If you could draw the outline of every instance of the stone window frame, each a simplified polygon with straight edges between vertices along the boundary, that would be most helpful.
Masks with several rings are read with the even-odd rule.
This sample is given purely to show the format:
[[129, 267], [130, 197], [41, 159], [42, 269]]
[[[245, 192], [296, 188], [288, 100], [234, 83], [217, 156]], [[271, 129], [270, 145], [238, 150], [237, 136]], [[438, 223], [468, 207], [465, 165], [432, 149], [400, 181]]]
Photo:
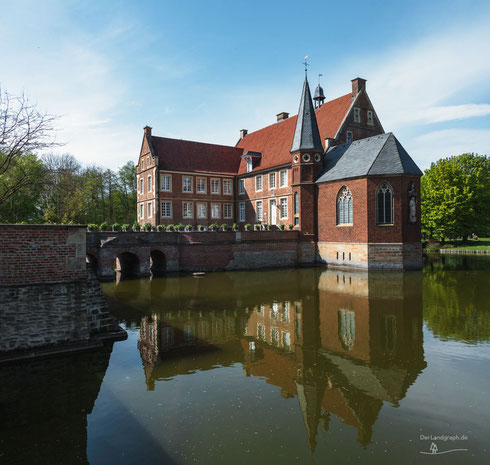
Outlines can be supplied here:
[[151, 219], [152, 217], [152, 209], [153, 211], [152, 205], [152, 201], [148, 201], [150, 202], [147, 202], [147, 210], [148, 218]]
[[[189, 219], [193, 219], [194, 217], [194, 213], [193, 202], [191, 201], [183, 201], [182, 204], [182, 218]], [[187, 212], [187, 216], [186, 213], [186, 205], [188, 210]], [[190, 215], [189, 212], [189, 205], [190, 207]]]
[[367, 110], [367, 124], [371, 126], [375, 125], [374, 124], [374, 112], [371, 110]]
[[[182, 192], [185, 193], [193, 193], [193, 178], [192, 176], [184, 175], [182, 177]], [[190, 180], [190, 190], [186, 190], [186, 180]]]
[[143, 175], [140, 179], [140, 194], [144, 194], [144, 178]]
[[[162, 201], [161, 204], [161, 217], [164, 218], [172, 218], [172, 202], [170, 201]], [[164, 206], [168, 206], [169, 208], [169, 213], [168, 215], [164, 215]]]
[[[220, 219], [221, 217], [221, 204], [217, 203], [211, 203], [211, 218], [214, 219]], [[213, 211], [217, 206], [218, 211], [218, 215], [215, 215]]]
[[[395, 222], [394, 219], [394, 190], [390, 183], [386, 181], [382, 181], [378, 186], [376, 190], [375, 198], [376, 214], [376, 225], [384, 227], [388, 226], [394, 226]], [[390, 208], [391, 222], [386, 222], [386, 192], [390, 192], [391, 196], [391, 204]], [[383, 221], [380, 221], [379, 199], [377, 199], [382, 188], [385, 194], [383, 201]]]
[[[207, 219], [208, 216], [207, 211], [207, 202], [196, 202], [196, 218], [201, 219]], [[200, 214], [202, 205], [203, 207], [204, 205], [204, 216], [203, 216]]]
[[336, 201], [336, 216], [337, 226], [353, 226], [353, 197], [351, 192], [349, 188], [344, 184], [339, 190], [337, 194]]
[[[168, 174], [161, 174], [160, 179], [161, 177], [161, 191], [164, 192], [172, 192], [172, 175]], [[167, 180], [168, 178], [168, 189], [164, 187], [166, 187], [166, 185], [164, 185], [164, 180]]]
[[[207, 178], [205, 177], [197, 177], [196, 180], [196, 193], [202, 194], [206, 194], [207, 192]], [[204, 186], [204, 190], [199, 190], [200, 184], [202, 185], [203, 184]], [[200, 182], [200, 181], [204, 181], [204, 183], [201, 183]]]
[[353, 110], [353, 118], [355, 123], [361, 123], [361, 108], [359, 107], [354, 107]]
[[[287, 169], [283, 169], [279, 171], [279, 187], [281, 188], [288, 187], [288, 171]], [[283, 173], [284, 175], [284, 180], [283, 177]]]
[[[280, 218], [281, 220], [288, 219], [289, 212], [288, 197], [283, 197], [279, 198], [279, 208]], [[283, 212], [283, 200], [285, 200], [286, 211], [286, 215], [284, 217]]]
[[[271, 190], [276, 189], [277, 185], [277, 181], [276, 172], [273, 172], [269, 173], [269, 189]], [[273, 183], [272, 181], [273, 179]]]
[[[223, 204], [223, 218], [226, 219], [232, 219], [233, 217], [233, 205], [230, 203], [225, 203], [227, 204]], [[227, 211], [226, 213], [227, 207], [229, 207], [229, 215], [227, 215]]]
[[141, 202], [140, 205], [140, 217], [141, 219], [145, 218], [144, 213], [145, 213], [144, 202]]
[[[246, 220], [246, 207], [245, 202], [239, 202], [239, 222], [245, 222]], [[242, 214], [243, 212], [243, 216]]]
[[[261, 192], [263, 189], [263, 176], [261, 175], [257, 175], [255, 178], [255, 192]], [[260, 183], [260, 187], [259, 185]]]
[[[230, 179], [223, 179], [223, 195], [233, 195], [233, 181]], [[229, 186], [229, 192], [227, 192], [227, 190], [225, 187], [225, 186]]]
[[152, 180], [152, 176], [151, 174], [147, 176], [148, 180], [148, 193], [151, 193], [153, 188]]
[[247, 158], [246, 161], [246, 167], [247, 173], [252, 172], [253, 168], [253, 162], [251, 158]]
[[[263, 205], [263, 201], [261, 200], [257, 200], [256, 203], [256, 221], [263, 221], [264, 214]], [[260, 207], [260, 215], [259, 212], [259, 205]]]
[[239, 182], [239, 195], [242, 195], [246, 193], [245, 186], [245, 178], [244, 180], [243, 178], [238, 180]]
[[[221, 179], [219, 178], [211, 178], [211, 194], [214, 195], [220, 195], [221, 193]], [[215, 190], [215, 186], [217, 186], [217, 190]]]

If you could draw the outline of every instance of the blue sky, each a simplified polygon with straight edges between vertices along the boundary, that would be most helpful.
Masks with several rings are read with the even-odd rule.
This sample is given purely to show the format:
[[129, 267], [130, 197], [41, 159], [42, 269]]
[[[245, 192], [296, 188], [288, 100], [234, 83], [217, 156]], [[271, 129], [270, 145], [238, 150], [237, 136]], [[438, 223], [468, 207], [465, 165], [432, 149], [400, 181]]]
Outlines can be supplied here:
[[359, 76], [367, 79], [367, 90], [386, 131], [392, 130], [422, 169], [439, 158], [470, 151], [490, 155], [490, 1], [352, 1], [348, 2], [316, 1], [138, 1], [8, 0], [2, 2], [2, 19], [0, 23], [0, 86], [14, 95], [23, 92], [44, 111], [59, 115], [57, 139], [65, 143], [57, 152], [71, 153], [84, 163], [116, 168], [130, 160], [137, 161], [144, 126], [149, 123], [155, 135], [234, 145], [242, 128], [252, 131], [274, 122], [276, 114], [282, 111], [297, 113], [303, 78], [303, 56], [309, 55], [309, 79], [312, 86], [316, 85], [319, 72], [328, 100], [350, 92], [352, 78]]

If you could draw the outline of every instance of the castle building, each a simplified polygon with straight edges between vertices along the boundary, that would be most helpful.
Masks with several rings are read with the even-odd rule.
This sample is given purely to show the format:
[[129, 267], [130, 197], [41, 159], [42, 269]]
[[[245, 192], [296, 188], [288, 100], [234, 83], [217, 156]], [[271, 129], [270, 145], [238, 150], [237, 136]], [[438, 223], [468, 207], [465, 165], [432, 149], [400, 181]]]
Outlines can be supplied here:
[[278, 114], [276, 123], [251, 133], [244, 129], [240, 131], [240, 138], [234, 147], [153, 136], [150, 126], [145, 127], [137, 170], [138, 198], [138, 221], [142, 224], [160, 225], [179, 224], [207, 227], [211, 224], [239, 225], [241, 230], [247, 224], [261, 223], [299, 231], [299, 250], [304, 256], [336, 266], [411, 269], [421, 267], [420, 218], [420, 170], [392, 133], [385, 133], [366, 91], [366, 80], [358, 78], [352, 80], [352, 92], [326, 103], [323, 90], [319, 84], [312, 99], [308, 80], [305, 76], [298, 114], [291, 117], [284, 112]]

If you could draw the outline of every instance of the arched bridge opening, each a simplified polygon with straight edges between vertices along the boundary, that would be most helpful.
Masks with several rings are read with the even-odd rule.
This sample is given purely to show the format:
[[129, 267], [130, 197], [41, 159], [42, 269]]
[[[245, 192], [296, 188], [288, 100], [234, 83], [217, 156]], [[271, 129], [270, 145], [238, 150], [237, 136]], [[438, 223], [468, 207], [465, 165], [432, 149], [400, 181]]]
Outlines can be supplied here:
[[159, 250], [152, 250], [150, 253], [150, 271], [154, 274], [160, 274], [165, 272], [167, 268], [166, 258], [164, 253]]
[[137, 276], [140, 272], [140, 261], [137, 255], [133, 253], [129, 252], [124, 252], [116, 256], [115, 265], [115, 271], [121, 273], [121, 275], [126, 277], [133, 276]]

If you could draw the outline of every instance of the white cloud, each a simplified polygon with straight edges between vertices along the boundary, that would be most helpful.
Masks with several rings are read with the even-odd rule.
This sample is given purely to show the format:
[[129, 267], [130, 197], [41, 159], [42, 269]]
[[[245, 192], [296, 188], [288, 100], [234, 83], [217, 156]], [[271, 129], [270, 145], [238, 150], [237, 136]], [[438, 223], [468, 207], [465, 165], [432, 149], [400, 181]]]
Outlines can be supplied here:
[[466, 153], [478, 153], [482, 155], [490, 155], [490, 129], [448, 129], [430, 132], [403, 142], [404, 146], [411, 155], [422, 170], [428, 168], [432, 162], [436, 161], [441, 158]]

